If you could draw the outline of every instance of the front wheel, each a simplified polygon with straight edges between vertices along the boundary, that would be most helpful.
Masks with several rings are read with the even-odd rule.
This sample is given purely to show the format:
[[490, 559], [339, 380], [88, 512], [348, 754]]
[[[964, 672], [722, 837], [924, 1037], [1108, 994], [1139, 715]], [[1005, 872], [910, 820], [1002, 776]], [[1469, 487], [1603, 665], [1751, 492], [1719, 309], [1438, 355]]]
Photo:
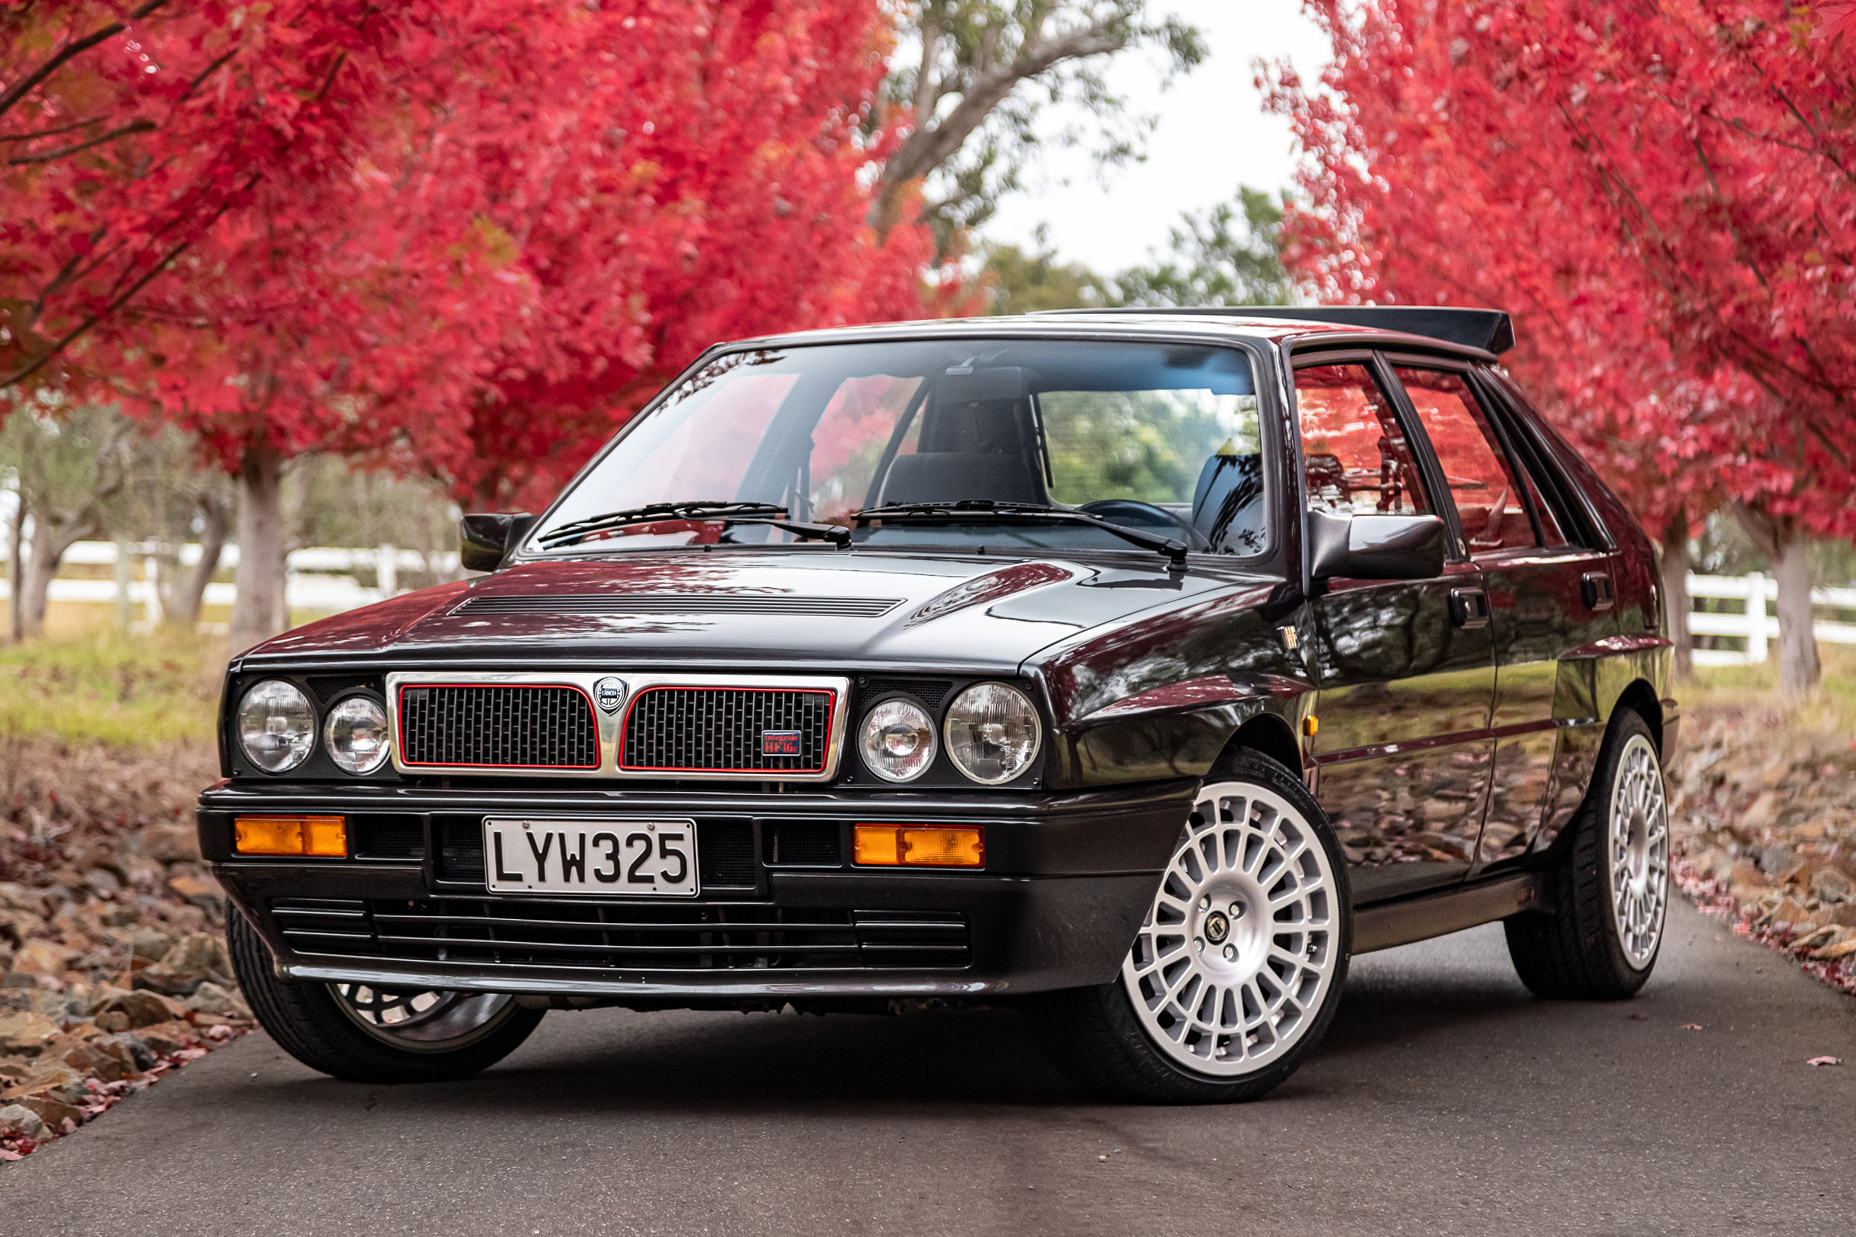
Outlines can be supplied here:
[[1045, 997], [1038, 1012], [1047, 1039], [1068, 1071], [1093, 1090], [1146, 1103], [1230, 1102], [1259, 1098], [1286, 1079], [1312, 1052], [1333, 1017], [1347, 969], [1351, 924], [1343, 858], [1323, 813], [1299, 780], [1274, 761], [1245, 754], [1225, 779], [1203, 786], [1117, 982]]
[[505, 994], [415, 989], [386, 989], [363, 984], [298, 983], [277, 977], [268, 948], [242, 914], [232, 913], [227, 922], [228, 947], [239, 984], [259, 1022], [283, 1050], [315, 1070], [351, 1081], [377, 1083], [442, 1081], [466, 1077], [492, 1065], [519, 1046], [539, 1023], [545, 1011], [525, 1009]]

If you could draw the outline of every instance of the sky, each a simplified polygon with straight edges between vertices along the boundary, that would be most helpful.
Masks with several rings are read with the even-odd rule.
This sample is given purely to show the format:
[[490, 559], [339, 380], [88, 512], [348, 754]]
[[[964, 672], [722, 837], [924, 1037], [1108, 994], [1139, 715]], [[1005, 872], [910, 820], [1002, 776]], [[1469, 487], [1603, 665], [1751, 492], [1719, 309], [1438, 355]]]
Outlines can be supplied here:
[[[1006, 199], [980, 233], [985, 239], [1034, 247], [1037, 227], [1047, 225], [1049, 243], [1060, 257], [1108, 272], [1146, 261], [1150, 251], [1162, 249], [1180, 213], [1233, 199], [1240, 183], [1274, 192], [1289, 187], [1296, 162], [1287, 121], [1264, 113], [1252, 62], [1287, 58], [1310, 80], [1328, 60], [1328, 47], [1314, 23], [1302, 13], [1299, 0], [1150, 0], [1151, 12], [1176, 14], [1200, 28], [1210, 48], [1207, 60], [1162, 92], [1158, 57], [1142, 52], [1122, 55], [1110, 70], [1111, 85], [1128, 99], [1131, 111], [1157, 117], [1158, 125], [1148, 138], [1146, 162], [1098, 173], [1082, 148], [1047, 148], [1037, 167], [1026, 172], [1026, 190]], [[1045, 128], [1057, 132], [1062, 123], [1053, 115]]]

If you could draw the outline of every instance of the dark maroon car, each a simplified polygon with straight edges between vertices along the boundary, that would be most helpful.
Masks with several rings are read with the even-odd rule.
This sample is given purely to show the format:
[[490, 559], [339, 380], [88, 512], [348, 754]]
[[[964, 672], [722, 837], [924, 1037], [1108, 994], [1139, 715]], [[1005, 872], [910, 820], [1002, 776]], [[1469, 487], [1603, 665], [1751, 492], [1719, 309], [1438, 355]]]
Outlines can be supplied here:
[[226, 779], [201, 797], [201, 842], [232, 898], [231, 952], [252, 1007], [280, 1045], [318, 1070], [367, 1081], [459, 1077], [511, 1052], [550, 1008], [894, 1010], [918, 1001], [1022, 1001], [1078, 1076], [1110, 1093], [1170, 1102], [1251, 1098], [1279, 1083], [1313, 1050], [1331, 1019], [1352, 955], [1501, 919], [1519, 975], [1541, 995], [1613, 999], [1634, 993], [1655, 963], [1669, 890], [1663, 764], [1676, 736], [1668, 641], [1652, 546], [1627, 511], [1497, 366], [1512, 329], [1499, 311], [1393, 308], [1102, 312], [896, 325], [753, 340], [711, 348], [615, 437], [544, 514], [465, 517], [465, 565], [488, 572], [298, 628], [241, 656], [227, 670], [221, 746]]

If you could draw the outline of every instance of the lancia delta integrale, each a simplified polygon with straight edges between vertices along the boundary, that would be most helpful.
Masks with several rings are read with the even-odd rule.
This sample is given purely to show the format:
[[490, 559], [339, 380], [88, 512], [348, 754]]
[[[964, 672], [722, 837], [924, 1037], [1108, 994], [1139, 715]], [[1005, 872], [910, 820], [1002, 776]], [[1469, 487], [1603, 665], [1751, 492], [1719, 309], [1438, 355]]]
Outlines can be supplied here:
[[1499, 920], [1524, 983], [1553, 998], [1622, 998], [1642, 985], [1656, 960], [1670, 884], [1663, 764], [1677, 728], [1653, 547], [1623, 506], [1497, 365], [1512, 328], [1499, 311], [1392, 308], [1076, 313], [813, 332], [713, 347], [630, 421], [543, 514], [465, 516], [464, 564], [483, 573], [291, 630], [235, 659], [224, 684], [221, 782], [201, 797], [201, 843], [235, 904], [228, 931], [239, 981], [276, 1042], [319, 1071], [369, 1081], [441, 1079], [478, 1071], [513, 1050], [551, 1008], [882, 1010], [923, 1002], [1023, 1002], [1069, 1069], [1097, 1090], [1157, 1102], [1261, 1096], [1307, 1059], [1332, 1018], [1353, 955]]

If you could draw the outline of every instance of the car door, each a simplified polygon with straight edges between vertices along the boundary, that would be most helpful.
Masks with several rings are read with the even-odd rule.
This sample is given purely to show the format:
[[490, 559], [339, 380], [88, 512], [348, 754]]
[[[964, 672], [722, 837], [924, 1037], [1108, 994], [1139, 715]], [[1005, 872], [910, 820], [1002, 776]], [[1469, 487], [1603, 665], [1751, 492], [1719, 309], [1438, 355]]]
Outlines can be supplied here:
[[1562, 653], [1610, 635], [1615, 628], [1604, 553], [1572, 542], [1565, 531], [1570, 520], [1545, 500], [1534, 472], [1539, 466], [1515, 432], [1493, 388], [1477, 379], [1472, 367], [1423, 357], [1389, 357], [1393, 372], [1443, 474], [1471, 561], [1480, 569], [1489, 601], [1496, 678], [1491, 727], [1495, 741], [1489, 804], [1476, 855], [1476, 871], [1514, 863], [1527, 853], [1539, 830], [1552, 778], [1559, 729], [1555, 721], [1555, 696]]
[[[1315, 733], [1309, 738], [1317, 797], [1335, 825], [1350, 864], [1354, 901], [1363, 904], [1449, 885], [1464, 878], [1473, 864], [1486, 796], [1493, 745], [1488, 732], [1495, 678], [1487, 608], [1478, 567], [1464, 555], [1453, 555], [1442, 576], [1431, 580], [1332, 580], [1310, 602], [1309, 660], [1317, 681]], [[1381, 362], [1369, 354], [1319, 357], [1294, 371], [1305, 500], [1308, 510], [1340, 514], [1449, 514], [1434, 498], [1441, 486], [1394, 398]]]

